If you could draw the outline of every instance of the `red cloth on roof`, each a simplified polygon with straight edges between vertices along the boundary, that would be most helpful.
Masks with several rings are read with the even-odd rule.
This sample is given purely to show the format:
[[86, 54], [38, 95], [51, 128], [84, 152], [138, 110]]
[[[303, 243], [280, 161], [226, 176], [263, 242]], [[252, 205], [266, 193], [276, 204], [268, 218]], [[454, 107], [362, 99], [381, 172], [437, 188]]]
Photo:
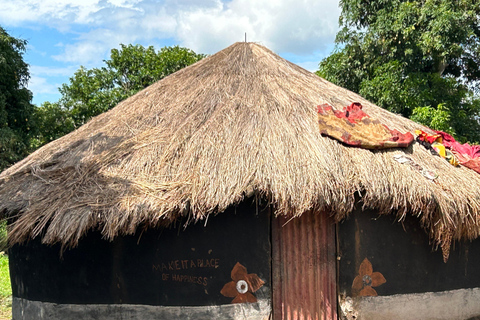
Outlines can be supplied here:
[[439, 134], [434, 134], [436, 135], [429, 134], [421, 130], [415, 130], [419, 132], [416, 132], [421, 140], [429, 143], [430, 144], [435, 143], [433, 142], [438, 142], [442, 143], [443, 139], [441, 135]]
[[435, 132], [443, 138], [443, 143], [446, 147], [450, 148], [457, 158], [459, 160], [460, 164], [473, 170], [480, 174], [480, 145], [469, 145], [468, 143], [462, 144], [458, 143], [452, 136], [444, 132], [440, 131]]
[[480, 157], [480, 145], [469, 145], [468, 143], [462, 144], [458, 143], [452, 136], [444, 132], [438, 131], [434, 131], [438, 134], [442, 136], [443, 140], [443, 144], [447, 147], [448, 147], [454, 151], [461, 154], [466, 155], [473, 159], [479, 157]]
[[[360, 121], [365, 117], [369, 117], [362, 109], [362, 105], [359, 103], [355, 102], [343, 109], [342, 111], [336, 110], [333, 111], [335, 116], [339, 118], [344, 118], [350, 122], [350, 123], [355, 124]], [[327, 105], [329, 107], [333, 110], [333, 108], [332, 107]]]
[[341, 110], [334, 110], [329, 104], [324, 104], [317, 107], [319, 127], [322, 134], [336, 139], [348, 145], [371, 149], [378, 149], [398, 147], [407, 147], [413, 142], [414, 138], [412, 134], [407, 132], [403, 134], [396, 130], [390, 130], [387, 126], [372, 118], [362, 110], [362, 105], [359, 103], [353, 103]]
[[415, 130], [415, 133], [418, 135], [417, 140], [424, 146], [428, 149], [435, 152], [439, 155], [447, 160], [451, 164], [455, 166], [459, 166], [459, 162], [454, 153], [444, 144], [443, 137], [439, 134], [435, 134], [431, 135], [421, 130]]

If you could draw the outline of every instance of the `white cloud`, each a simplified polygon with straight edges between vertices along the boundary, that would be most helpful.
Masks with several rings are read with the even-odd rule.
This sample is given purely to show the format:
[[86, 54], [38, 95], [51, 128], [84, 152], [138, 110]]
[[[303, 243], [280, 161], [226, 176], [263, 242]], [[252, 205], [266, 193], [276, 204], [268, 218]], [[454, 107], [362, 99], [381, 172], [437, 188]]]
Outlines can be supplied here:
[[148, 38], [166, 38], [173, 37], [175, 34], [178, 22], [174, 14], [169, 14], [167, 8], [163, 7], [158, 8], [152, 5], [153, 6], [146, 6], [144, 10], [150, 14], [144, 14], [141, 20], [135, 26], [134, 32]]
[[[68, 78], [72, 76], [76, 69], [75, 67], [51, 67], [32, 65], [29, 69], [31, 77], [28, 84], [28, 88], [36, 95], [41, 94], [58, 95], [58, 88], [61, 87], [61, 83], [66, 82]], [[60, 80], [60, 82], [57, 82], [52, 79]]]
[[198, 51], [207, 52], [216, 51], [236, 41], [242, 41], [245, 31], [249, 41], [256, 41], [264, 44], [273, 50], [279, 52], [290, 52], [298, 54], [310, 54], [315, 51], [324, 50], [332, 43], [338, 28], [338, 18], [339, 14], [338, 1], [278, 0], [261, 1], [253, 0], [234, 0], [225, 5], [220, 4], [213, 8], [203, 9], [192, 11], [180, 11], [178, 15], [179, 27], [176, 35], [186, 46]]
[[55, 58], [62, 60], [83, 63], [95, 57], [104, 57], [109, 50], [120, 43], [138, 42], [144, 43], [166, 38], [177, 39], [181, 44], [199, 52], [213, 53], [237, 41], [243, 41], [245, 31], [249, 41], [259, 42], [278, 52], [290, 52], [300, 55], [308, 55], [315, 51], [324, 50], [333, 42], [337, 28], [339, 12], [338, 0], [313, 1], [309, 0], [235, 0], [224, 2], [217, 0], [167, 0], [160, 2], [153, 0], [4, 0], [0, 14], [0, 23], [13, 24], [31, 22], [53, 26], [62, 31], [80, 30], [81, 35], [72, 39], [72, 43], [65, 45], [65, 54]]
[[98, 0], [84, 0], [80, 1], [70, 0], [2, 0], [2, 9], [0, 12], [0, 21], [7, 24], [16, 25], [26, 22], [33, 22], [43, 21], [43, 23], [48, 23], [56, 24], [60, 21], [64, 21], [68, 23], [87, 23], [91, 22], [90, 15], [101, 9]]
[[63, 67], [59, 68], [55, 67], [49, 67], [33, 65], [29, 66], [29, 70], [32, 77], [35, 76], [37, 77], [42, 76], [69, 76], [73, 75], [73, 74], [76, 69], [73, 67]]
[[60, 84], [52, 83], [46, 78], [32, 75], [29, 81], [28, 85], [28, 89], [35, 93], [36, 94], [54, 94], [58, 93], [58, 89], [61, 85]]
[[111, 49], [118, 46], [119, 43], [128, 43], [133, 38], [129, 38], [110, 29], [93, 29], [87, 33], [79, 35], [72, 43], [64, 44], [62, 54], [54, 55], [53, 58], [58, 61], [80, 65], [83, 65], [88, 67], [101, 65], [104, 59], [108, 58]]
[[314, 72], [318, 70], [319, 68], [318, 66], [321, 59], [317, 60], [319, 61], [309, 61], [297, 63], [298, 65], [307, 70], [311, 72]]
[[109, 3], [117, 7], [130, 8], [135, 9], [135, 5], [140, 3], [142, 1], [140, 0], [108, 0], [108, 4]]
[[93, 41], [84, 41], [66, 45], [63, 53], [58, 55], [53, 56], [54, 59], [59, 61], [80, 64], [86, 66], [96, 62], [101, 62], [105, 58], [106, 50], [109, 46], [104, 43], [97, 43]]

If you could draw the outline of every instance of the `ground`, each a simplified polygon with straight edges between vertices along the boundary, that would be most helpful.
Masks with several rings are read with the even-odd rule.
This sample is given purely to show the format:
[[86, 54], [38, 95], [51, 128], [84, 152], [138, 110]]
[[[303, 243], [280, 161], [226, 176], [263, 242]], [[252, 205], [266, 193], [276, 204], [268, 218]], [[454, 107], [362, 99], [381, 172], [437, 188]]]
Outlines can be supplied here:
[[8, 265], [8, 256], [3, 253], [5, 252], [0, 252], [0, 320], [7, 320], [11, 319], [11, 315], [12, 295]]

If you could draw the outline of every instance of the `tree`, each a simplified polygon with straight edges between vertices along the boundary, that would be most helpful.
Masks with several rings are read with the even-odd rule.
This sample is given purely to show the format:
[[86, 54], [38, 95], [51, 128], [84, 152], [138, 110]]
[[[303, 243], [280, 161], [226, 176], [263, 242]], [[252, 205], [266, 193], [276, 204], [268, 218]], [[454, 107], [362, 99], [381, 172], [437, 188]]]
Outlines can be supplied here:
[[324, 78], [358, 93], [382, 107], [411, 118], [435, 129], [446, 131], [454, 135], [459, 141], [480, 142], [480, 98], [480, 6], [477, 0], [419, 0], [415, 1], [395, 0], [370, 1], [366, 0], [340, 0], [342, 11], [340, 18], [341, 29], [337, 35], [335, 49], [332, 55], [323, 60], [317, 73]]
[[110, 109], [125, 99], [155, 82], [205, 57], [203, 54], [197, 54], [189, 49], [176, 46], [162, 48], [157, 52], [152, 45], [146, 48], [140, 45], [122, 45], [120, 49], [112, 49], [110, 59], [105, 61], [106, 67], [87, 69], [82, 66], [76, 71], [68, 84], [63, 84], [59, 90], [61, 94], [60, 100], [55, 103], [46, 102], [36, 110], [36, 119], [40, 134], [36, 136], [35, 145], [39, 146], [62, 136], [87, 122], [90, 118]]
[[0, 171], [27, 155], [29, 150], [29, 140], [31, 117], [35, 107], [31, 103], [32, 94], [26, 87], [29, 77], [28, 66], [23, 59], [23, 55], [25, 51], [26, 41], [12, 37], [0, 26]]
[[35, 122], [35, 133], [29, 142], [33, 150], [51, 141], [55, 140], [72, 131], [75, 129], [75, 125], [69, 110], [65, 109], [57, 102], [55, 103], [45, 102], [39, 107], [35, 108], [34, 115], [33, 117]]

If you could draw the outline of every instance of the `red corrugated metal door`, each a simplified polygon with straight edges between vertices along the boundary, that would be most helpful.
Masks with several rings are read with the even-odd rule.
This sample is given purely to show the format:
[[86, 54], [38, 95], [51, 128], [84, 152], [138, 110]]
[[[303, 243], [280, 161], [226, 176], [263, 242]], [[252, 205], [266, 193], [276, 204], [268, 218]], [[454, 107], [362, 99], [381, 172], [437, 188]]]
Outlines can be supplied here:
[[332, 219], [326, 214], [315, 214], [311, 212], [306, 212], [301, 217], [288, 220], [282, 217], [272, 219], [272, 249], [273, 261], [272, 265], [273, 287], [273, 304], [274, 320], [337, 320], [336, 273], [336, 256], [335, 225]]

